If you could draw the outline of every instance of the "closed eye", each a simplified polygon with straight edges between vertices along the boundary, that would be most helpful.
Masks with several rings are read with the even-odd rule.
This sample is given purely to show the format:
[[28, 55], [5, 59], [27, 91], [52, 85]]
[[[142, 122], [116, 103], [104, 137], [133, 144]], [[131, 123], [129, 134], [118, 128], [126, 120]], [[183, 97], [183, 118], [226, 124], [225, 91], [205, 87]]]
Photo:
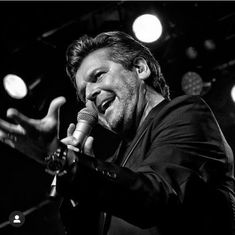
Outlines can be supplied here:
[[95, 79], [98, 80], [102, 78], [104, 73], [106, 73], [104, 71], [100, 71], [101, 72], [97, 72], [95, 75]]

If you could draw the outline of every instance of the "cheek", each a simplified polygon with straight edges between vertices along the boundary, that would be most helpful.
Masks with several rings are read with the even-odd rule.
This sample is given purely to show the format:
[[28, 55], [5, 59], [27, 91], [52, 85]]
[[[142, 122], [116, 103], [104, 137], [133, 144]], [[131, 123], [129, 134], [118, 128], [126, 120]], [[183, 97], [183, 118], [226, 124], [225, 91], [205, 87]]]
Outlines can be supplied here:
[[85, 92], [87, 84], [86, 82], [80, 79], [76, 79], [76, 83], [75, 88], [77, 92], [77, 94], [82, 101], [85, 102]]

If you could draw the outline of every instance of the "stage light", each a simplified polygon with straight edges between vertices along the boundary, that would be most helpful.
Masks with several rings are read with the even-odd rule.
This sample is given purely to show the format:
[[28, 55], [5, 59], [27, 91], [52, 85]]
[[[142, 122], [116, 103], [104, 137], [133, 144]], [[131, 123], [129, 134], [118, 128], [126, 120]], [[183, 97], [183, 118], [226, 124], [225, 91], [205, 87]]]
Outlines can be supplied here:
[[212, 39], [208, 39], [204, 41], [204, 45], [205, 49], [207, 49], [209, 51], [215, 50], [216, 49], [216, 45], [214, 41]]
[[235, 86], [234, 84], [231, 90], [231, 96], [234, 103], [235, 101]]
[[145, 14], [136, 18], [132, 26], [132, 29], [137, 39], [143, 42], [150, 43], [155, 41], [159, 39], [162, 33], [162, 25], [160, 21], [157, 16], [149, 14]]
[[216, 78], [209, 79], [211, 80], [207, 82], [204, 82], [201, 76], [197, 73], [192, 71], [187, 71], [182, 77], [181, 83], [181, 87], [185, 94], [192, 95], [198, 95], [202, 96], [209, 92], [209, 91], [211, 88], [213, 83], [216, 82]]
[[192, 95], [200, 95], [202, 91], [203, 87], [203, 82], [201, 77], [198, 73], [189, 71], [190, 72], [185, 73], [182, 78], [181, 84], [182, 90], [183, 90], [185, 94]]
[[10, 96], [13, 98], [17, 99], [21, 99], [25, 97], [27, 95], [28, 91], [27, 87], [23, 79], [18, 76], [14, 74], [7, 74], [3, 79], [3, 84], [5, 89], [9, 95]]
[[195, 47], [191, 46], [185, 49], [187, 50], [185, 52], [188, 58], [191, 59], [196, 59], [198, 55], [198, 52]]

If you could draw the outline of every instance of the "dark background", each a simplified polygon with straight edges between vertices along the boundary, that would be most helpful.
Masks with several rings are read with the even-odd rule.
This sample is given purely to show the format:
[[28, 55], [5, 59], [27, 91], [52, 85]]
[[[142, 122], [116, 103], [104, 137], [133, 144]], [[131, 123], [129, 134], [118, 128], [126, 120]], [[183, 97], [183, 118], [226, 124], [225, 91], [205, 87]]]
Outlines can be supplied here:
[[[203, 97], [211, 107], [231, 147], [235, 150], [235, 106], [230, 95], [231, 88], [235, 83], [235, 2], [145, 2], [124, 1], [86, 2], [52, 2], [0, 2], [0, 117], [5, 118], [6, 110], [10, 107], [14, 107], [29, 116], [35, 118], [40, 118], [45, 115], [49, 104], [53, 97], [64, 95], [68, 101], [61, 110], [61, 125], [60, 136], [64, 138], [69, 122], [76, 122], [76, 115], [81, 106], [76, 100], [76, 93], [65, 72], [65, 50], [69, 43], [86, 33], [93, 36], [102, 31], [115, 30], [122, 30], [132, 35], [131, 26], [136, 15], [149, 12], [158, 14], [163, 24], [163, 34], [158, 42], [147, 44], [161, 65], [163, 73], [171, 89], [172, 98], [184, 94], [181, 88], [181, 78], [188, 71], [193, 71], [198, 73], [205, 83], [213, 81], [210, 88]], [[14, 228], [9, 225], [0, 227], [0, 234], [59, 234], [58, 215], [55, 204], [46, 204], [47, 195], [50, 189], [51, 176], [45, 174], [43, 169], [23, 155], [0, 143], [0, 224], [8, 220], [9, 213], [16, 210], [25, 211], [31, 208], [38, 207], [33, 212], [26, 216], [26, 221], [22, 228]], [[21, 76], [30, 85], [39, 77], [42, 82], [32, 90], [29, 96], [22, 100], [15, 100], [9, 97], [3, 88], [2, 79], [7, 73], [15, 73]], [[96, 151], [106, 156], [114, 149], [106, 148], [116, 142], [116, 138], [106, 131], [97, 126], [93, 134], [97, 136]], [[188, 47], [194, 47], [198, 53], [197, 59], [191, 59], [185, 54]], [[205, 47], [205, 40], [213, 40], [215, 47], [212, 51]]]

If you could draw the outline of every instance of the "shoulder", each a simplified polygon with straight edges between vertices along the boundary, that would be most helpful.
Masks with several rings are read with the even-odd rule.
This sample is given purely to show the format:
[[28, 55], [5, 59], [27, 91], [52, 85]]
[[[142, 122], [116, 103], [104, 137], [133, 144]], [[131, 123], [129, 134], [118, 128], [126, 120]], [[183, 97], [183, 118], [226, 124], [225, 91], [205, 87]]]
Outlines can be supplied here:
[[175, 136], [185, 133], [185, 135], [205, 135], [206, 132], [211, 131], [211, 133], [218, 132], [218, 125], [214, 115], [207, 103], [199, 96], [189, 96], [185, 95], [176, 98], [168, 102], [157, 112], [153, 113], [152, 132], [153, 130], [154, 135], [163, 134], [168, 138], [172, 135]]
[[206, 102], [199, 96], [194, 96], [185, 95], [174, 98], [170, 101], [165, 103], [166, 104], [162, 106], [160, 110], [156, 107], [153, 109], [152, 116], [154, 120], [155, 121], [159, 123], [160, 121], [167, 120], [171, 121], [172, 120], [179, 120], [183, 118], [199, 118], [214, 118], [212, 111]]
[[196, 110], [202, 108], [207, 109], [211, 110], [210, 109], [207, 103], [199, 96], [198, 96], [182, 95], [184, 96], [180, 96], [173, 99], [169, 102], [166, 108], [172, 110], [186, 110], [190, 109], [192, 112], [192, 110]]

